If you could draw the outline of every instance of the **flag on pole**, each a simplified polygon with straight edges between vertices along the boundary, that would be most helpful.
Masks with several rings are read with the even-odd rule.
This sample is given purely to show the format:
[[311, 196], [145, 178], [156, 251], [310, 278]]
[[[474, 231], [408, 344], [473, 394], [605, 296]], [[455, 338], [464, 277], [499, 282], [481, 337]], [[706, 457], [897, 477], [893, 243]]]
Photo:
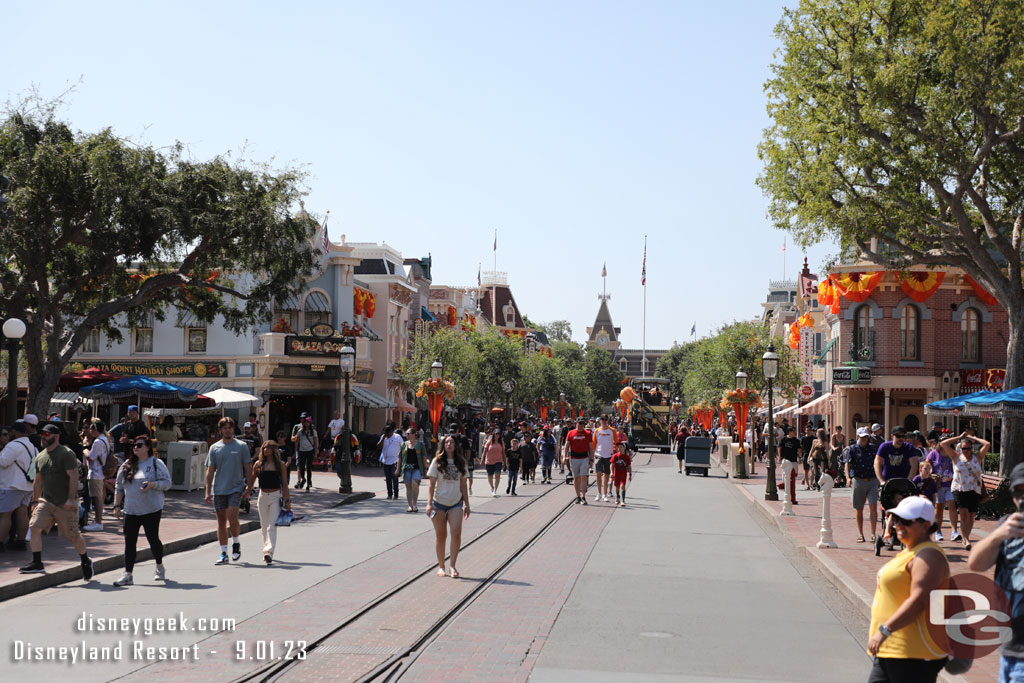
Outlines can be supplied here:
[[497, 246], [497, 230], [495, 229], [494, 243], [493, 250], [495, 252], [496, 252]]
[[601, 275], [602, 277], [606, 277], [607, 276], [606, 267], [606, 262], [603, 266]]
[[481, 264], [478, 264], [478, 271], [477, 284], [479, 288], [481, 285]]
[[784, 242], [780, 250], [780, 252], [786, 252], [786, 240], [784, 236]]
[[642, 286], [646, 286], [646, 240], [645, 242], [644, 253], [643, 257], [642, 276]]
[[327, 253], [329, 250], [329, 242], [327, 230], [327, 223], [329, 215], [329, 210], [326, 215], [322, 226], [322, 239], [321, 246], [324, 253]]
[[695, 321], [691, 329], [691, 336], [695, 336], [696, 330]]

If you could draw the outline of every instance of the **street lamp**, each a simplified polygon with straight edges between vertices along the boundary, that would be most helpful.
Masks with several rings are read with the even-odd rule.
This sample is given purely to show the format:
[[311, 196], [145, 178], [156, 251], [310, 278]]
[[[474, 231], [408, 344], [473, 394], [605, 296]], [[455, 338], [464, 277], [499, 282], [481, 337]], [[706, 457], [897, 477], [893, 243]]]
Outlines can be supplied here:
[[17, 418], [17, 398], [18, 384], [17, 380], [18, 356], [18, 342], [25, 335], [26, 329], [25, 323], [17, 318], [10, 318], [3, 323], [2, 330], [4, 336], [8, 341], [8, 362], [7, 403], [7, 424], [13, 424]]
[[432, 379], [440, 379], [442, 376], [443, 368], [443, 364], [439, 360], [435, 360], [432, 364], [430, 370], [430, 375]]
[[775, 476], [775, 432], [773, 414], [773, 381], [777, 375], [779, 358], [775, 352], [773, 344], [770, 344], [768, 350], [762, 357], [762, 370], [768, 384], [768, 460], [767, 482], [765, 496], [765, 500], [772, 501], [778, 501], [778, 494]]
[[339, 465], [339, 473], [341, 482], [339, 493], [352, 493], [351, 468], [351, 450], [350, 405], [349, 384], [351, 375], [354, 370], [355, 362], [355, 350], [347, 344], [339, 350], [339, 367], [345, 379], [344, 404], [344, 423], [342, 431], [343, 443], [342, 459]]

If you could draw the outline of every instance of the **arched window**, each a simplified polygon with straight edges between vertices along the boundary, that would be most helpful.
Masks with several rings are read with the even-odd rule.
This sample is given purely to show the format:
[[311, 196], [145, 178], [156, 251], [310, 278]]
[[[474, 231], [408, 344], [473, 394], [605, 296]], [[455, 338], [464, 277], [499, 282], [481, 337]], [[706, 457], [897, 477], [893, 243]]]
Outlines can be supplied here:
[[304, 302], [304, 323], [306, 328], [310, 328], [314, 325], [320, 323], [331, 323], [331, 305], [329, 300], [325, 294], [319, 291], [312, 291], [307, 296]]
[[980, 329], [981, 317], [979, 311], [974, 308], [969, 308], [964, 311], [961, 321], [962, 345], [962, 361], [972, 363], [981, 363], [981, 338]]
[[628, 360], [624, 357], [620, 357], [619, 362], [618, 360], [620, 371], [627, 374], [628, 368]]
[[920, 312], [916, 306], [910, 305], [905, 305], [900, 318], [901, 342], [901, 360], [910, 361], [915, 361], [920, 360], [919, 345]]
[[853, 347], [851, 356], [856, 360], [873, 360], [873, 320], [871, 308], [867, 305], [862, 305], [855, 311], [854, 322]]

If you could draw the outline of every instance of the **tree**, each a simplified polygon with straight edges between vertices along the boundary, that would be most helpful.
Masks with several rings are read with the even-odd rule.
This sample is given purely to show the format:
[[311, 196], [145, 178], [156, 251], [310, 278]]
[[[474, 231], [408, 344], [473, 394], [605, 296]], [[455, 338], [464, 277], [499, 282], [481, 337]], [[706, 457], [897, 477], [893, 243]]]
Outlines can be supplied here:
[[[1019, 0], [897, 2], [878, 0], [802, 0], [798, 9], [786, 11], [776, 30], [783, 48], [765, 87], [772, 121], [758, 150], [765, 168], [758, 182], [770, 199], [769, 214], [777, 226], [792, 233], [803, 246], [833, 237], [844, 249], [857, 247], [868, 261], [894, 271], [917, 266], [958, 266], [989, 290], [1010, 318], [1005, 388], [1024, 385], [1024, 294], [1021, 264], [1024, 228], [1024, 83], [1024, 24]], [[1024, 452], [1024, 427], [1019, 419], [1004, 422], [1000, 472], [1006, 476]]]
[[524, 352], [522, 342], [508, 338], [495, 329], [491, 328], [480, 334], [474, 335], [471, 339], [477, 349], [478, 357], [469, 379], [474, 387], [477, 397], [481, 399], [488, 410], [494, 403], [504, 403], [506, 395], [501, 385], [502, 380], [512, 380], [519, 384], [521, 377]]
[[401, 360], [397, 370], [402, 383], [414, 391], [421, 381], [429, 378], [432, 364], [436, 360], [442, 363], [444, 377], [453, 381], [455, 387], [457, 403], [464, 403], [477, 396], [476, 388], [471, 379], [479, 359], [478, 348], [468, 338], [477, 332], [464, 332], [456, 328], [438, 327], [428, 334], [415, 337], [413, 341], [410, 356]]
[[294, 294], [314, 267], [316, 252], [311, 239], [318, 226], [306, 213], [292, 214], [300, 198], [301, 174], [290, 169], [275, 174], [263, 167], [232, 163], [220, 157], [205, 162], [186, 159], [180, 146], [166, 152], [129, 143], [107, 129], [90, 134], [73, 131], [68, 123], [56, 119], [52, 106], [20, 106], [0, 122], [0, 170], [8, 183], [6, 209], [0, 216], [0, 257], [7, 267], [0, 269], [0, 309], [8, 316], [20, 316], [28, 327], [23, 341], [29, 374], [28, 411], [43, 415], [65, 366], [92, 330], [101, 327], [112, 339], [121, 340], [120, 326], [149, 313], [162, 320], [169, 306], [192, 310], [199, 319], [210, 322], [219, 315], [228, 329], [239, 332], [269, 318], [270, 299]]
[[594, 399], [602, 406], [608, 406], [617, 398], [623, 386], [624, 376], [609, 351], [592, 346], [586, 349], [584, 364], [584, 368], [587, 384], [591, 389]]
[[583, 346], [575, 342], [569, 341], [552, 341], [552, 347], [553, 357], [560, 358], [568, 365], [573, 366], [577, 365], [582, 366], [584, 359], [584, 350]]
[[544, 332], [552, 344], [557, 341], [566, 342], [571, 342], [572, 338], [572, 330], [570, 322], [565, 320], [557, 320], [548, 323], [544, 323], [538, 326], [540, 330]]

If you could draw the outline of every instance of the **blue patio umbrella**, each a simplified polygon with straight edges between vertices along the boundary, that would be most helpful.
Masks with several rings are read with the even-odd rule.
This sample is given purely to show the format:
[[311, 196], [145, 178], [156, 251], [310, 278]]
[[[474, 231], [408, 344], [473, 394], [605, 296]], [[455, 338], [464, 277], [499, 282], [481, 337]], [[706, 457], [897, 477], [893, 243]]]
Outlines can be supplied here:
[[983, 390], [969, 394], [957, 396], [926, 404], [924, 407], [926, 413], [933, 415], [957, 415], [961, 413], [967, 400], [991, 395], [995, 393], [987, 390]]
[[90, 385], [81, 388], [78, 394], [103, 402], [110, 402], [120, 398], [129, 398], [146, 399], [152, 401], [176, 401], [191, 402], [195, 400], [198, 395], [197, 390], [178, 386], [142, 375], [137, 375], [122, 378], [98, 384]]
[[964, 414], [989, 418], [1019, 418], [1024, 417], [1024, 387], [1018, 387], [1006, 391], [993, 393], [989, 395], [968, 399], [965, 403], [963, 410]]

